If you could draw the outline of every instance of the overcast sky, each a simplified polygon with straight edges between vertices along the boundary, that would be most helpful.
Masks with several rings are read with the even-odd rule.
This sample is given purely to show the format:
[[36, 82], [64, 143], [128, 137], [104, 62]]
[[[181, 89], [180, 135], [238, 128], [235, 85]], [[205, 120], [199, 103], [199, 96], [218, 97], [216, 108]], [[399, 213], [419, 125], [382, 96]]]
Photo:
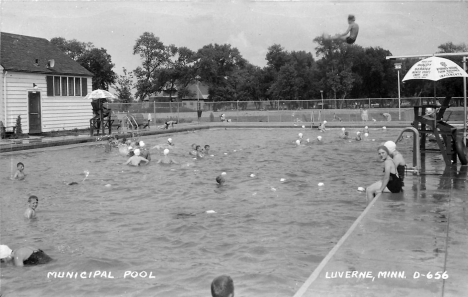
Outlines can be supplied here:
[[152, 32], [166, 44], [173, 44], [196, 50], [209, 43], [230, 44], [239, 49], [242, 55], [254, 65], [265, 66], [267, 48], [275, 43], [280, 44], [288, 50], [303, 50], [315, 53], [313, 39], [323, 33], [335, 34], [347, 30], [347, 14], [355, 14], [360, 30], [356, 43], [364, 47], [377, 46], [390, 50], [393, 55], [435, 53], [439, 44], [447, 42], [468, 43], [468, 1], [432, 1], [428, 2], [410, 1], [215, 1], [94, 1], [15, 1], [1, 0], [1, 31], [50, 39], [57, 36], [92, 43], [107, 50], [116, 66], [116, 72], [121, 73], [122, 66], [132, 71], [140, 64], [139, 57], [132, 54], [132, 49], [136, 39], [145, 31]]

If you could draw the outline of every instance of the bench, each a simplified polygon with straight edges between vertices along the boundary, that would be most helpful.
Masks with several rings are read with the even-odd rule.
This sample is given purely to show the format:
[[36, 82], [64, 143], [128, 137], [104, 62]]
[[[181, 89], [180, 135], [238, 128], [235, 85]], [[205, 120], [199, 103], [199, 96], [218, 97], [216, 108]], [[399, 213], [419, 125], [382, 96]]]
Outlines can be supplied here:
[[[5, 126], [4, 125], [2, 121], [0, 121], [0, 137], [1, 139], [5, 139], [8, 136], [14, 135], [16, 131], [16, 126], [7, 127]], [[11, 132], [10, 130], [11, 128]]]
[[150, 120], [144, 117], [143, 114], [132, 114], [134, 115], [129, 115], [128, 118], [131, 124], [130, 126], [133, 128], [137, 129], [143, 129], [147, 127], [150, 128]]

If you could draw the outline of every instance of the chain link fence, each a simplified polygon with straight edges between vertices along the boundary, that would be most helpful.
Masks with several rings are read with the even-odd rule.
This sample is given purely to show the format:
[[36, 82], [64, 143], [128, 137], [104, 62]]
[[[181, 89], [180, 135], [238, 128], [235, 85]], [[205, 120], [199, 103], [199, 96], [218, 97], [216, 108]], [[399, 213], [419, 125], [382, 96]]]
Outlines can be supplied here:
[[[180, 123], [195, 122], [219, 122], [223, 113], [225, 119], [235, 122], [319, 122], [324, 120], [331, 121], [344, 121], [348, 122], [361, 121], [387, 121], [392, 120], [413, 121], [413, 110], [412, 106], [424, 104], [434, 104], [435, 99], [426, 97], [417, 98], [402, 98], [400, 104], [400, 113], [398, 109], [398, 99], [392, 98], [340, 99], [336, 99], [288, 101], [273, 100], [267, 101], [238, 101], [216, 102], [194, 101], [172, 102], [158, 102], [106, 103], [107, 107], [111, 109], [114, 117], [124, 120], [128, 115], [141, 114], [147, 119], [151, 119], [151, 126], [161, 126], [167, 121], [173, 120]], [[452, 106], [463, 106], [463, 97], [452, 98]]]

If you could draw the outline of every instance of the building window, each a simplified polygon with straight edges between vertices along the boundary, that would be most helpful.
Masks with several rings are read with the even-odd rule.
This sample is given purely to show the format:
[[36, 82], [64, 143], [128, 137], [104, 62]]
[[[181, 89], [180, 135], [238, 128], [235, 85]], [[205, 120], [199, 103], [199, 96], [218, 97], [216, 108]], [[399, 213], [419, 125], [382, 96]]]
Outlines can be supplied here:
[[68, 95], [70, 96], [74, 96], [74, 79], [73, 77], [69, 77], [68, 80]]
[[54, 77], [54, 94], [55, 96], [59, 96], [61, 95], [60, 90], [61, 90], [60, 85], [60, 77]]
[[61, 87], [62, 92], [62, 96], [67, 96], [67, 77], [61, 77], [61, 81], [62, 89]]
[[73, 77], [51, 76], [46, 76], [47, 90], [47, 96], [86, 96], [88, 92], [87, 87], [87, 78], [81, 77]]
[[81, 94], [81, 78], [75, 78], [75, 96], [80, 96]]

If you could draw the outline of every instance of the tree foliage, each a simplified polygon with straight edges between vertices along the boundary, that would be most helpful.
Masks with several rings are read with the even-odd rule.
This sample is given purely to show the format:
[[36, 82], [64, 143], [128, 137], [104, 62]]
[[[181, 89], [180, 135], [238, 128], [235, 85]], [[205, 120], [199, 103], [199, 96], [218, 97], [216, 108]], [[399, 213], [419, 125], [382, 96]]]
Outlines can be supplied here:
[[118, 99], [123, 103], [129, 103], [133, 101], [134, 100], [132, 92], [134, 85], [133, 81], [134, 77], [132, 72], [127, 72], [126, 68], [124, 66], [123, 69], [123, 73], [125, 74], [118, 76], [116, 84], [115, 83], [114, 88], [116, 91]]
[[113, 69], [114, 65], [112, 62], [111, 57], [104, 48], [96, 49], [91, 42], [86, 43], [77, 41], [76, 39], [68, 40], [62, 37], [54, 37], [50, 42], [59, 48], [63, 52], [93, 74], [92, 85], [93, 90], [96, 89], [101, 89], [108, 90], [109, 86], [115, 83], [115, 80], [117, 76]]

